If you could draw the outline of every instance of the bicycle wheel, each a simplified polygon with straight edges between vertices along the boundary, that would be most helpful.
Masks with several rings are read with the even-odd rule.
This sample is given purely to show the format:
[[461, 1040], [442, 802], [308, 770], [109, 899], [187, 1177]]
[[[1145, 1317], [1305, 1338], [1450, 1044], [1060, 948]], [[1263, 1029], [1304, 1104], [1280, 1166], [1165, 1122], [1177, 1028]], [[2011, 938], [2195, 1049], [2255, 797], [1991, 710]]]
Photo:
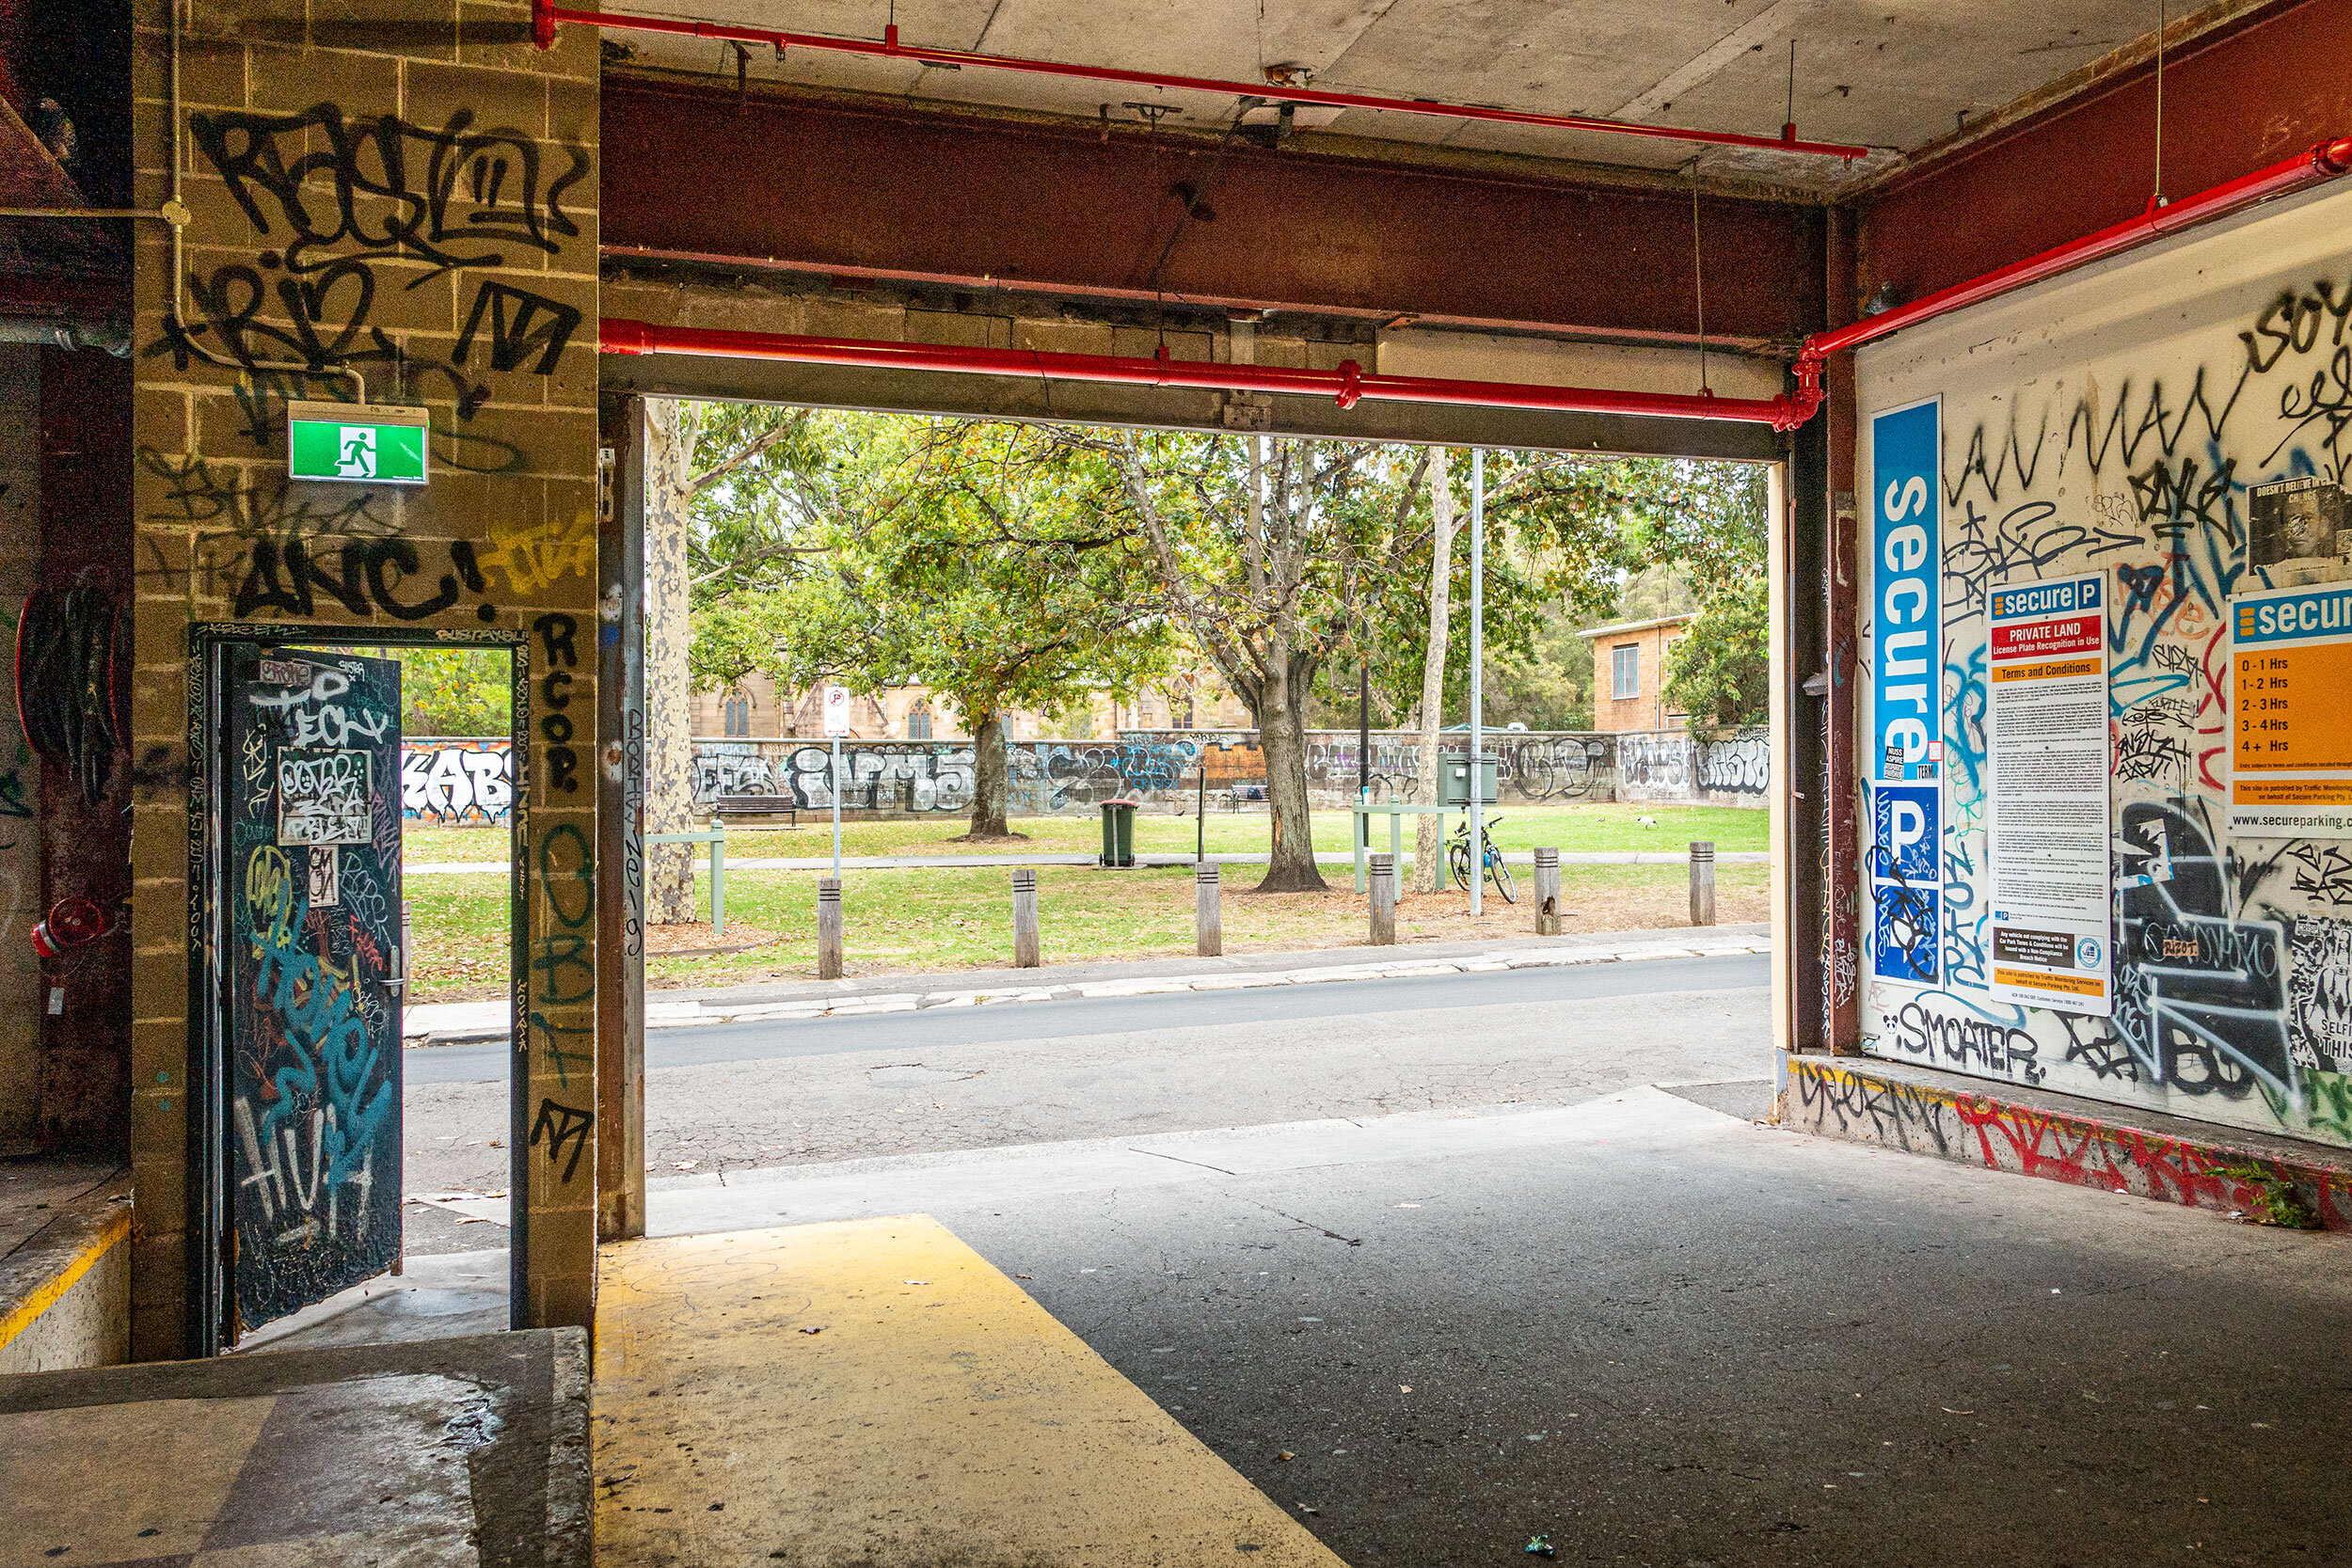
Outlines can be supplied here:
[[1459, 890], [1467, 892], [1470, 886], [1470, 855], [1467, 843], [1455, 842], [1448, 847], [1448, 863], [1453, 877]]
[[1508, 903], [1516, 904], [1516, 885], [1512, 873], [1498, 851], [1493, 853], [1490, 873], [1496, 888]]

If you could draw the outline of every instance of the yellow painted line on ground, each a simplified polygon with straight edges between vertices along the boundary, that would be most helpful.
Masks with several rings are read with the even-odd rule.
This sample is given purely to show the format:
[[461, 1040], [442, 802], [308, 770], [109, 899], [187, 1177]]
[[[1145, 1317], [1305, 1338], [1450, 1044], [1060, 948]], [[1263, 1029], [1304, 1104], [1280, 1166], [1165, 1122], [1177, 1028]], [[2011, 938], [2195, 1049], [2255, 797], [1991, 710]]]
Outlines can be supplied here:
[[131, 1221], [130, 1212], [123, 1208], [108, 1217], [94, 1239], [56, 1274], [36, 1286], [0, 1319], [0, 1348], [9, 1344], [57, 1302], [116, 1245], [128, 1238]]
[[1168, 1568], [1247, 1563], [1251, 1568], [1345, 1568], [1342, 1561], [1010, 1281], [929, 1215], [623, 1243], [602, 1249], [593, 1400], [599, 1560], [611, 1568], [777, 1562], [810, 1568], [872, 1564]]

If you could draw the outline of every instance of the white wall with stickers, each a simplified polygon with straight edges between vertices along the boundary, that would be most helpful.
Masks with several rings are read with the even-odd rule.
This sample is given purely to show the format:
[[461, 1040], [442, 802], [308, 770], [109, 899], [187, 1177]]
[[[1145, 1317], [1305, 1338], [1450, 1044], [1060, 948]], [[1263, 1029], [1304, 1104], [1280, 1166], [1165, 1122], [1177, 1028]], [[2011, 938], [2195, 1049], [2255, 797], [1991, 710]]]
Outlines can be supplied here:
[[[2352, 192], [2283, 201], [1867, 348], [1857, 367], [1862, 514], [1865, 819], [1882, 824], [1864, 870], [1866, 1049], [1883, 1057], [2267, 1132], [2352, 1146], [2352, 516], [2343, 490], [2352, 465]], [[2004, 600], [2000, 639], [1987, 618], [1992, 590], [2071, 580], [2075, 591]], [[2064, 794], [2085, 765], [2106, 768], [2104, 801]], [[1898, 722], [1920, 707], [1922, 679], [1933, 702], [1924, 736]], [[2046, 653], [2009, 634], [2037, 615]], [[1927, 817], [1939, 854], [1905, 843]], [[1915, 479], [1931, 467], [1936, 483], [1924, 511]]]

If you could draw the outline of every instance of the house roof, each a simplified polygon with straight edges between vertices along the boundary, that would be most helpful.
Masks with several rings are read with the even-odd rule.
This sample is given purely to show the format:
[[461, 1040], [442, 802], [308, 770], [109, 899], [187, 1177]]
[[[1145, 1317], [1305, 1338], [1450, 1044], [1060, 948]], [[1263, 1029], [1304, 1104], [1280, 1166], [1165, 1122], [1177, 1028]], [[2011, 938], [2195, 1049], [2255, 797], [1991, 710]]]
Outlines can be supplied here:
[[1656, 617], [1644, 620], [1614, 624], [1578, 632], [1578, 636], [1587, 640], [1637, 632], [1659, 627], [1686, 624], [1697, 618], [1697, 611]]

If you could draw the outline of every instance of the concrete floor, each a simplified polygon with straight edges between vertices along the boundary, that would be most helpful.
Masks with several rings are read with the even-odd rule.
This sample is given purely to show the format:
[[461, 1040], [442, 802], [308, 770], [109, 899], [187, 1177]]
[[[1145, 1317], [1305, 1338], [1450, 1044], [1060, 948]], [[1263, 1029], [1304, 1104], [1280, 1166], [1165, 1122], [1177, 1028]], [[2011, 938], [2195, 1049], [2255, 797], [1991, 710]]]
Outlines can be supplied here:
[[66, 1564], [152, 1568], [585, 1568], [591, 1562], [585, 1336], [564, 1329], [0, 1378], [0, 1497], [7, 1499], [0, 1568], [56, 1568]]
[[1495, 1563], [1547, 1532], [1565, 1560], [1673, 1564], [2310, 1563], [2352, 1561], [2352, 1495], [2344, 1485], [2340, 1436], [2352, 1403], [2339, 1352], [2352, 1340], [2352, 1241], [2229, 1225], [2203, 1213], [1779, 1132], [1681, 1102], [1686, 1112], [1625, 1133], [1524, 1150], [1327, 1168], [941, 1212], [940, 1218], [1041, 1302], [1352, 1564]]
[[[656, 1115], [731, 1101], [734, 1118], [708, 1132], [720, 1169], [667, 1173], [651, 1196], [656, 1232], [824, 1224], [928, 1212], [1346, 1562], [1444, 1566], [1519, 1560], [1539, 1534], [1567, 1561], [1687, 1564], [2352, 1563], [2352, 1494], [2343, 1486], [2340, 1436], [2352, 1404], [2340, 1350], [2352, 1340], [2352, 1239], [2233, 1226], [2210, 1214], [1771, 1130], [1761, 991], [1690, 988], [1492, 1005], [1462, 987], [1423, 1006], [1320, 1020], [1250, 1020], [929, 1047], [836, 1034], [850, 1049], [657, 1069]], [[1016, 1562], [990, 1542], [895, 1539], [898, 1564]], [[837, 1132], [785, 1150], [751, 1141], [794, 1120]], [[437, 1213], [411, 1222], [469, 1244], [500, 1231]]]

